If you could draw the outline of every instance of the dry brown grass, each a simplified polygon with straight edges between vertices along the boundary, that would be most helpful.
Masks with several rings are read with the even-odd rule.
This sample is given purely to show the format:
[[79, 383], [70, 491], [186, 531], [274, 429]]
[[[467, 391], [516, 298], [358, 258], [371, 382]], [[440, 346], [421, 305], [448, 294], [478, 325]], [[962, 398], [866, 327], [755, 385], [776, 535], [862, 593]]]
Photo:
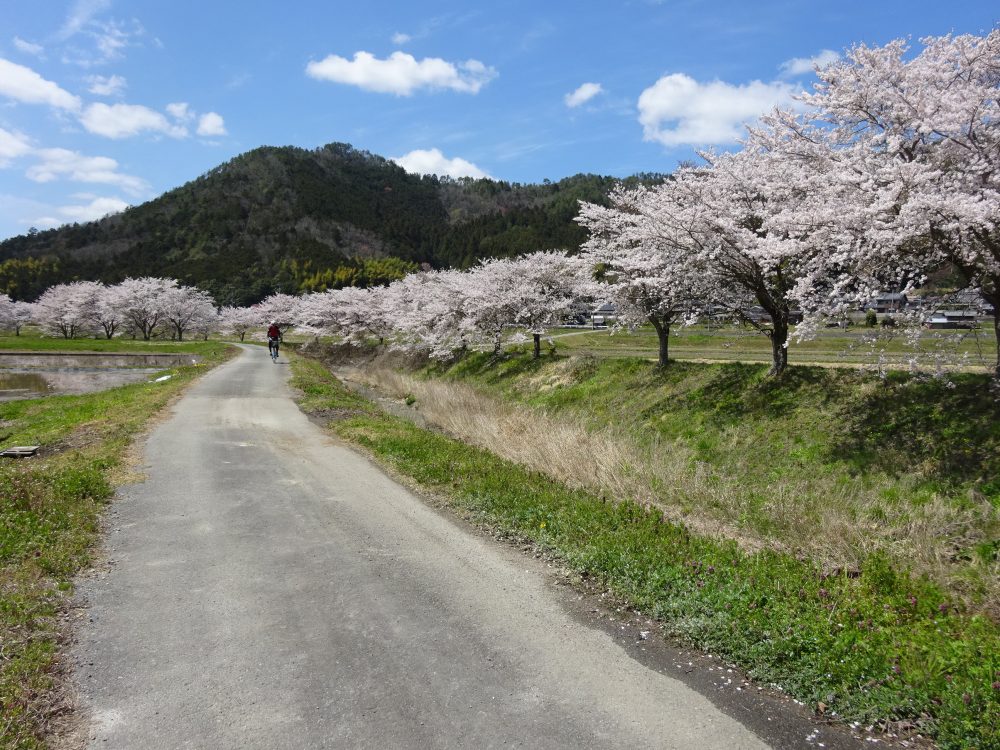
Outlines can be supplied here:
[[[878, 550], [911, 567], [918, 574], [925, 573], [957, 595], [972, 599], [974, 585], [979, 607], [996, 616], [1000, 611], [1000, 569], [972, 571], [970, 567], [985, 564], [959, 558], [959, 552], [983, 540], [996, 524], [996, 512], [985, 499], [961, 506], [938, 499], [920, 506], [886, 500], [888, 485], [877, 479], [844, 481], [843, 477], [785, 477], [773, 483], [764, 499], [741, 484], [742, 467], [727, 467], [726, 472], [696, 460], [693, 451], [680, 441], [655, 441], [645, 444], [622, 428], [595, 429], [564, 414], [557, 417], [524, 405], [501, 401], [462, 383], [424, 379], [371, 363], [362, 368], [338, 368], [338, 373], [345, 381], [365, 384], [398, 401], [411, 395], [424, 421], [448, 434], [528, 468], [547, 474], [570, 486], [587, 488], [617, 499], [631, 499], [658, 508], [669, 519], [682, 522], [696, 532], [735, 541], [746, 549], [773, 548], [807, 555], [828, 569], [856, 569], [867, 555]], [[766, 526], [746, 520], [768, 518]]]

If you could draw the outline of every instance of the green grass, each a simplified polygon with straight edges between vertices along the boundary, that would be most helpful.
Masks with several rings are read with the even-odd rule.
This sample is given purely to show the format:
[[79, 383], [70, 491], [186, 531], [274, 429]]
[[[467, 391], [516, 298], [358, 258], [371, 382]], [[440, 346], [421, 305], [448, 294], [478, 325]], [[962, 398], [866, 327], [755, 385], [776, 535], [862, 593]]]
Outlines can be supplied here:
[[[150, 418], [196, 377], [228, 356], [226, 344], [199, 342], [172, 347], [174, 351], [201, 354], [201, 364], [167, 370], [175, 376], [166, 382], [133, 384], [98, 393], [0, 403], [0, 445], [41, 444], [40, 457], [17, 460], [0, 458], [0, 647], [0, 749], [45, 747], [45, 734], [61, 702], [60, 684], [53, 670], [61, 639], [59, 617], [72, 591], [72, 576], [87, 564], [99, 530], [99, 516], [112, 493], [125, 451]], [[35, 339], [41, 348], [69, 351], [79, 350], [76, 342]], [[127, 345], [112, 351], [160, 351], [160, 346], [121, 342]]]
[[[733, 326], [710, 328], [704, 325], [688, 327], [675, 327], [670, 339], [670, 357], [682, 360], [770, 362], [770, 342], [765, 336], [750, 329]], [[875, 365], [872, 347], [863, 340], [875, 333], [887, 336], [885, 331], [857, 326], [847, 329], [822, 329], [814, 339], [799, 342], [793, 339], [789, 346], [789, 364], [819, 364], [854, 367]], [[654, 331], [648, 326], [632, 332], [626, 330], [614, 332], [608, 329], [578, 332], [554, 331], [557, 351], [564, 354], [590, 354], [603, 357], [634, 357], [657, 358], [658, 342]], [[957, 363], [963, 355], [969, 356], [965, 366], [975, 367], [995, 363], [996, 342], [990, 331], [983, 329], [973, 332], [946, 331], [924, 332], [920, 346], [926, 354], [946, 354]], [[908, 359], [917, 351], [906, 343], [902, 335], [894, 334], [880, 340], [875, 349], [884, 353], [889, 366], [906, 368]]]
[[486, 355], [472, 355], [453, 366], [432, 368], [427, 374], [476, 384], [502, 396], [554, 412], [572, 412], [584, 416], [595, 426], [626, 423], [636, 433], [650, 439], [681, 439], [695, 447], [699, 460], [779, 475], [816, 466], [818, 460], [848, 473], [879, 471], [900, 475], [920, 475], [930, 487], [965, 493], [972, 487], [1000, 506], [1000, 406], [985, 375], [957, 374], [947, 379], [918, 379], [895, 373], [880, 381], [853, 372], [803, 366], [792, 367], [781, 379], [768, 378], [766, 366], [745, 363], [711, 364], [675, 362], [662, 372], [635, 358], [532, 358], [512, 355], [498, 363]]
[[885, 722], [933, 735], [944, 748], [1000, 748], [1000, 631], [989, 618], [968, 613], [927, 579], [914, 578], [879, 554], [871, 556], [860, 571], [829, 575], [806, 559], [769, 550], [748, 554], [734, 543], [697, 536], [653, 511], [630, 502], [614, 503], [588, 492], [569, 489], [539, 473], [526, 470], [485, 451], [386, 414], [343, 388], [321, 364], [296, 358], [293, 383], [304, 392], [303, 409], [331, 416], [330, 429], [431, 491], [448, 497], [454, 507], [482, 524], [503, 529], [556, 554], [582, 575], [595, 578], [633, 605], [658, 617], [675, 636], [736, 662], [757, 680], [777, 683], [795, 697], [816, 707], [821, 701], [842, 720], [874, 724]]
[[[681, 493], [667, 499], [695, 513], [708, 514], [757, 538], [784, 548], [844, 547], [849, 537], [824, 538], [824, 525], [850, 529], [851, 556], [859, 559], [875, 548], [933, 573], [939, 582], [985, 612], [1000, 615], [1000, 404], [986, 376], [962, 374], [941, 381], [893, 374], [882, 381], [850, 370], [795, 366], [778, 381], [767, 377], [764, 365], [675, 362], [663, 373], [641, 360], [617, 358], [545, 358], [538, 361], [515, 355], [496, 363], [485, 355], [474, 355], [453, 366], [430, 368], [424, 375], [472, 384], [495, 397], [584, 421], [594, 429], [615, 428], [640, 444], [682, 448], [732, 501], [715, 509], [696, 505]], [[779, 496], [793, 512], [777, 515], [767, 500]]]
[[50, 352], [102, 352], [115, 353], [124, 352], [157, 354], [168, 353], [188, 353], [197, 354], [215, 351], [219, 346], [219, 341], [176, 341], [159, 339], [147, 341], [118, 338], [111, 339], [101, 338], [81, 338], [67, 339], [43, 336], [31, 329], [24, 329], [21, 336], [7, 335], [0, 335], [0, 352]]

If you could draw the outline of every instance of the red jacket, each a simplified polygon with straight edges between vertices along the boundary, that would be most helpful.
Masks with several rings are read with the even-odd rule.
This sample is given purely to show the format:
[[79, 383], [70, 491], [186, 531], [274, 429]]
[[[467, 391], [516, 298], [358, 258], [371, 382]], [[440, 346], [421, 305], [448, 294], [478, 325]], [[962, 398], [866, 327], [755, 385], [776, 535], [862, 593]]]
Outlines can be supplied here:
[[280, 331], [277, 325], [271, 325], [268, 329], [267, 334], [268, 338], [280, 338]]

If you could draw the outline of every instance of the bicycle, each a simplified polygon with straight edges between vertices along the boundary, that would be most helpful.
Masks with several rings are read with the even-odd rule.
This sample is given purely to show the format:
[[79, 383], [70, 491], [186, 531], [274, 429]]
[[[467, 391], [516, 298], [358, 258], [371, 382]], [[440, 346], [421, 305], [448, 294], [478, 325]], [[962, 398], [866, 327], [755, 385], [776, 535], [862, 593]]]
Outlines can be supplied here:
[[268, 338], [268, 345], [270, 356], [273, 362], [277, 362], [278, 358], [279, 348], [279, 344], [280, 340], [276, 338]]

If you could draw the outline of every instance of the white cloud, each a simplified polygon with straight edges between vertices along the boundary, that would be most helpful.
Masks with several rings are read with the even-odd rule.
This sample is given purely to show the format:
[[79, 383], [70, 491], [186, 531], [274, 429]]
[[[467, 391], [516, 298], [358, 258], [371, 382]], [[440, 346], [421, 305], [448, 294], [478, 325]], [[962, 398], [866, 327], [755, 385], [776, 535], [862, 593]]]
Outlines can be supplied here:
[[112, 197], [78, 196], [85, 200], [89, 199], [90, 202], [82, 205], [74, 205], [62, 206], [58, 210], [61, 215], [72, 221], [85, 222], [100, 219], [107, 215], [121, 212], [128, 207], [128, 203], [118, 198]]
[[94, 16], [110, 8], [112, 0], [76, 0], [73, 5], [62, 27], [57, 34], [57, 38], [64, 40], [68, 39], [78, 33], [92, 20]]
[[403, 96], [409, 96], [419, 89], [450, 89], [458, 92], [475, 94], [487, 83], [497, 76], [497, 71], [474, 59], [456, 64], [437, 58], [427, 58], [418, 61], [411, 55], [398, 51], [383, 60], [377, 58], [370, 53], [360, 51], [355, 53], [352, 61], [333, 54], [318, 62], [310, 62], [305, 69], [308, 75], [319, 80], [326, 80], [356, 86], [366, 90]]
[[565, 95], [564, 99], [567, 106], [573, 108], [580, 106], [604, 91], [600, 83], [587, 82], [578, 87], [575, 91]]
[[190, 109], [188, 103], [184, 102], [179, 102], [177, 103], [169, 103], [166, 107], [167, 112], [176, 119], [183, 121], [193, 120], [194, 114]]
[[[62, 58], [63, 62], [89, 68], [106, 64], [124, 58], [126, 48], [140, 45], [138, 39], [145, 34], [145, 30], [138, 20], [120, 21], [116, 20], [98, 21], [88, 17], [70, 36], [79, 36], [84, 40], [66, 47]], [[80, 44], [92, 44], [92, 48], [81, 48]]]
[[416, 174], [433, 174], [455, 178], [462, 177], [472, 177], [477, 178], [490, 177], [490, 175], [471, 162], [460, 158], [447, 159], [438, 148], [427, 150], [415, 150], [392, 160], [408, 172]]
[[48, 229], [60, 226], [65, 223], [65, 221], [51, 216], [41, 216], [29, 221], [23, 220], [20, 222], [25, 225], [30, 224], [34, 227], [40, 229]]
[[13, 39], [14, 46], [21, 52], [35, 56], [41, 56], [44, 52], [44, 46], [24, 40], [16, 36]]
[[396, 32], [392, 37], [392, 43], [398, 45], [402, 45], [407, 43], [412, 40], [412, 36], [408, 34], [400, 32]]
[[780, 65], [780, 69], [782, 77], [792, 77], [813, 72], [815, 68], [823, 68], [832, 63], [840, 59], [839, 53], [825, 49], [816, 55], [810, 58], [794, 58], [784, 62]]
[[226, 84], [227, 88], [232, 89], [239, 89], [246, 85], [254, 77], [249, 73], [244, 72], [234, 75]]
[[92, 157], [62, 148], [47, 148], [34, 151], [40, 161], [28, 168], [26, 174], [29, 179], [41, 183], [51, 182], [63, 177], [76, 182], [117, 185], [132, 194], [138, 195], [148, 189], [148, 183], [143, 179], [118, 172], [118, 162], [108, 157]]
[[31, 152], [32, 148], [27, 138], [21, 134], [13, 132], [0, 128], [0, 167], [4, 167], [8, 165], [10, 161]]
[[119, 213], [130, 205], [117, 197], [106, 197], [85, 193], [69, 196], [78, 203], [58, 207], [32, 201], [21, 201], [14, 207], [23, 216], [27, 210], [38, 212], [33, 219], [18, 219], [19, 223], [44, 229], [56, 227], [71, 222], [86, 222], [102, 218], [109, 214]]
[[107, 76], [93, 75], [86, 79], [89, 85], [88, 90], [90, 93], [101, 96], [120, 96], [124, 91], [127, 85], [126, 79], [118, 75]]
[[197, 134], [201, 136], [222, 136], [227, 135], [223, 117], [215, 112], [209, 112], [200, 117], [197, 129]]
[[173, 124], [161, 113], [141, 105], [95, 103], [86, 108], [81, 118], [81, 123], [89, 132], [111, 138], [116, 139], [134, 136], [146, 131], [165, 134], [177, 138], [188, 136], [188, 130], [182, 126]]
[[214, 111], [199, 115], [187, 102], [174, 102], [166, 105], [165, 110], [172, 120], [162, 113], [142, 105], [94, 103], [88, 106], [81, 117], [81, 123], [89, 132], [115, 139], [130, 137], [144, 132], [159, 133], [176, 138], [183, 138], [191, 135], [187, 126], [197, 119], [198, 123], [196, 131], [199, 136], [218, 136], [227, 135], [223, 117]]
[[644, 90], [638, 99], [639, 120], [643, 127], [645, 140], [659, 142], [669, 147], [684, 145], [717, 145], [734, 143], [744, 135], [743, 124], [756, 120], [762, 114], [779, 105], [792, 105], [792, 96], [799, 90], [785, 82], [766, 83], [755, 81], [737, 86], [719, 80], [701, 84], [685, 74], [670, 74], [662, 77], [652, 86]]
[[95, 44], [99, 53], [99, 57], [93, 64], [101, 64], [113, 60], [120, 59], [124, 54], [123, 50], [132, 44], [132, 37], [140, 36], [145, 32], [137, 22], [133, 22], [133, 27], [129, 28], [123, 24], [113, 21], [102, 25], [94, 35]]
[[30, 68], [0, 58], [0, 94], [25, 103], [48, 104], [55, 107], [76, 111], [82, 106], [80, 99], [61, 88], [56, 84], [43, 78]]

